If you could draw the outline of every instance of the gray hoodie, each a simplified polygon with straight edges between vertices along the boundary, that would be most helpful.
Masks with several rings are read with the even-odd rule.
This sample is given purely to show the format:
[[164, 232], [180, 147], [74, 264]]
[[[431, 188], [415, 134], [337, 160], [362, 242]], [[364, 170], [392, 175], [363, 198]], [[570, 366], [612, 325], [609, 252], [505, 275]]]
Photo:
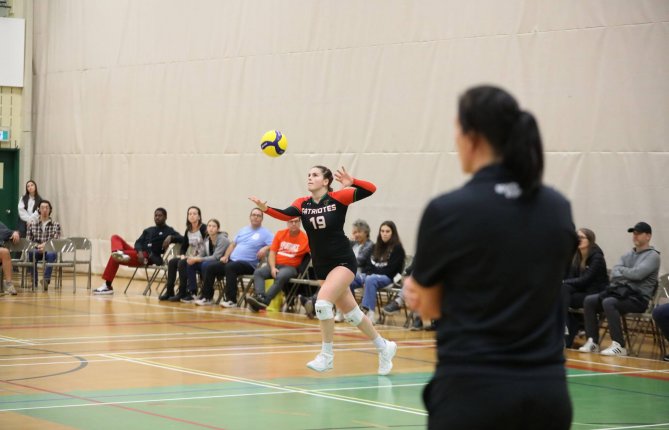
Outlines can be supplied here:
[[611, 269], [611, 284], [626, 284], [650, 301], [658, 282], [658, 275], [660, 264], [660, 253], [652, 246], [647, 249], [638, 252], [634, 249], [623, 255], [618, 263]]

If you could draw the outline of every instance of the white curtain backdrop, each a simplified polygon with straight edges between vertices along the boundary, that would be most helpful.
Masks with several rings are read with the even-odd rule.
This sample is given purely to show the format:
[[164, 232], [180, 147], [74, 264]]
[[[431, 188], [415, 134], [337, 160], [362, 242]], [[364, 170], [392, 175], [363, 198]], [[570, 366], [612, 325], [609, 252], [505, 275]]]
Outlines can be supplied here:
[[[51, 199], [66, 236], [87, 235], [94, 242], [94, 268], [100, 272], [109, 256], [109, 235], [119, 233], [132, 243], [152, 221], [153, 210], [161, 205], [168, 210], [168, 223], [183, 232], [187, 206], [201, 206], [205, 220], [215, 216], [231, 235], [248, 222], [251, 194], [268, 200], [270, 205], [285, 208], [297, 197], [306, 195], [306, 173], [311, 165], [345, 166], [356, 176], [378, 184], [377, 194], [350, 207], [348, 225], [360, 217], [371, 223], [374, 240], [380, 221], [394, 219], [408, 253], [413, 254], [418, 219], [429, 198], [463, 184], [453, 140], [457, 96], [470, 86], [489, 82], [507, 88], [539, 119], [546, 151], [545, 182], [563, 192], [572, 202], [576, 225], [594, 229], [611, 267], [632, 244], [626, 229], [642, 219], [654, 226], [653, 244], [663, 253], [663, 271], [669, 268], [669, 4], [664, 0], [551, 1], [439, 0], [196, 0], [189, 2], [170, 0], [36, 0], [34, 15], [35, 178], [44, 197]], [[288, 153], [273, 160], [259, 152], [259, 138], [269, 129], [280, 129], [289, 139]], [[285, 225], [267, 218], [264, 224], [274, 231]]]

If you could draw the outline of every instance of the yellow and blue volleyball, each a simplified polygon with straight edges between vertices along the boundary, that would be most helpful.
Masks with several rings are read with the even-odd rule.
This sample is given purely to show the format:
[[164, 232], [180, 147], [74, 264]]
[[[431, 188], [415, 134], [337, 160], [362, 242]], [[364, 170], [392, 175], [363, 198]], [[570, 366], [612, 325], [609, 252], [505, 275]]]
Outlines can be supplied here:
[[263, 135], [261, 141], [261, 150], [267, 155], [271, 157], [278, 157], [282, 155], [286, 151], [288, 143], [286, 137], [280, 131], [276, 130], [270, 130]]

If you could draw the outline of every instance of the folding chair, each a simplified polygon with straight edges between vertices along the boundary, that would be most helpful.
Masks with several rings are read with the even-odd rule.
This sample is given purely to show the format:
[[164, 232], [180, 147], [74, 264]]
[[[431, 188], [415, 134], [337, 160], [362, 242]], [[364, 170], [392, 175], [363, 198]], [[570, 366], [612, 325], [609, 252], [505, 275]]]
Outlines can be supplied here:
[[[394, 278], [393, 282], [384, 287], [377, 290], [377, 307], [379, 310], [379, 322], [384, 324], [387, 316], [385, 314], [382, 310], [384, 302], [383, 295], [386, 296], [385, 304], [389, 303], [397, 298], [400, 294], [406, 274], [404, 271], [404, 275], [397, 274]], [[409, 326], [412, 316], [410, 315], [406, 306], [402, 306], [406, 319], [404, 324], [405, 328]], [[413, 255], [406, 255], [403, 270], [411, 266], [413, 259]]]
[[[158, 265], [150, 264], [146, 264], [143, 266], [137, 266], [134, 271], [124, 291], [125, 295], [130, 285], [140, 268], [144, 269], [147, 284], [142, 294], [143, 295], [151, 295], [151, 287], [161, 273], [162, 277], [158, 280], [158, 286], [165, 278], [167, 273], [169, 260], [178, 255], [181, 249], [181, 243], [172, 243], [162, 256], [162, 264]], [[154, 271], [149, 275], [149, 269]]]
[[311, 290], [309, 295], [312, 295], [319, 286], [320, 285], [313, 275], [313, 267], [310, 254], [306, 254], [298, 268], [298, 274], [296, 278], [292, 278], [287, 282], [290, 286], [287, 293], [285, 294], [284, 301], [282, 308], [282, 312], [297, 312], [300, 304], [297, 301], [298, 294], [301, 287], [305, 287]]
[[[632, 354], [639, 356], [641, 348], [647, 335], [650, 334], [653, 340], [653, 345], [658, 345], [661, 352], [664, 346], [662, 336], [658, 331], [652, 318], [652, 312], [654, 308], [662, 302], [665, 294], [665, 282], [669, 284], [669, 273], [658, 277], [663, 284], [663, 289], [656, 285], [654, 293], [645, 312], [639, 313], [628, 313], [621, 316], [623, 332], [627, 343], [627, 347]], [[634, 349], [635, 343], [637, 347], [635, 353]]]
[[73, 237], [69, 238], [73, 243], [77, 251], [77, 265], [87, 265], [87, 289], [90, 290], [91, 289], [92, 267], [92, 245], [91, 241], [87, 238], [83, 237]]
[[26, 269], [33, 267], [33, 262], [30, 262], [27, 255], [34, 245], [26, 238], [21, 238], [16, 244], [11, 241], [4, 242], [4, 246], [9, 250], [12, 257], [11, 261], [14, 268], [21, 268], [21, 289], [25, 288]]
[[[45, 272], [49, 268], [57, 269], [51, 275], [55, 279], [54, 288], [62, 290], [63, 268], [72, 268], [71, 272], [73, 281], [73, 294], [76, 293], [76, 266], [77, 262], [76, 255], [76, 248], [70, 239], [52, 239], [45, 243], [42, 255], [42, 259], [37, 261], [37, 265], [42, 267], [42, 278], [44, 279]], [[56, 260], [52, 262], [47, 262], [46, 257], [47, 253], [56, 253]]]

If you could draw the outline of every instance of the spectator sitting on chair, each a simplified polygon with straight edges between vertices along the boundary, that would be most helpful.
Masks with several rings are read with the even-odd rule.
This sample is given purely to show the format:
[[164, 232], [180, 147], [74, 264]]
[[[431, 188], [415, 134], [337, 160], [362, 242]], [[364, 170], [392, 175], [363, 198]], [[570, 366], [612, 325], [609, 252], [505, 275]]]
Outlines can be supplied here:
[[596, 238], [593, 230], [582, 228], [577, 231], [578, 247], [562, 285], [562, 298], [565, 315], [565, 347], [570, 348], [579, 326], [577, 315], [570, 313], [569, 309], [581, 309], [586, 296], [601, 293], [609, 282], [605, 258], [602, 250], [596, 243]]
[[151, 264], [158, 265], [163, 263], [162, 256], [170, 243], [182, 241], [183, 237], [171, 227], [166, 224], [167, 214], [166, 210], [161, 207], [154, 210], [154, 218], [155, 226], [149, 227], [145, 229], [132, 247], [120, 235], [112, 235], [111, 240], [111, 247], [112, 251], [102, 277], [105, 283], [92, 292], [96, 295], [112, 295], [113, 291], [112, 283], [121, 264], [132, 267], [138, 267]]
[[[405, 287], [403, 285], [397, 297], [381, 309], [381, 312], [385, 315], [397, 315], [404, 305], [404, 297]], [[409, 329], [412, 331], [420, 331], [424, 329], [424, 326], [422, 318], [417, 311], [414, 311], [410, 323]], [[406, 276], [410, 276], [413, 269], [413, 264], [405, 268], [403, 275]], [[436, 321], [432, 319], [430, 325], [424, 330], [431, 331], [436, 330]]]
[[585, 352], [599, 352], [599, 323], [597, 315], [603, 311], [607, 319], [612, 341], [611, 346], [600, 352], [604, 355], [617, 356], [626, 356], [627, 352], [621, 326], [621, 314], [641, 312], [645, 311], [657, 285], [657, 279], [660, 263], [660, 253], [650, 245], [652, 230], [650, 225], [644, 222], [640, 222], [627, 230], [633, 234], [634, 249], [622, 256], [620, 262], [611, 269], [611, 281], [604, 292], [587, 296], [584, 301], [584, 316], [587, 341], [578, 351]]
[[213, 294], [213, 285], [217, 276], [225, 275], [225, 296], [220, 306], [228, 308], [235, 307], [237, 300], [237, 276], [253, 273], [258, 264], [265, 256], [273, 239], [272, 233], [267, 229], [262, 227], [263, 213], [260, 209], [254, 208], [250, 214], [250, 225], [244, 227], [239, 231], [219, 262], [210, 264], [204, 269], [203, 298]]
[[[187, 227], [181, 242], [181, 254], [169, 260], [167, 279], [164, 293], [159, 298], [160, 301], [170, 300], [171, 301], [179, 301], [190, 297], [195, 294], [195, 290], [191, 292], [187, 291], [187, 257], [198, 255], [204, 249], [205, 241], [207, 238], [207, 228], [202, 222], [201, 211], [199, 207], [192, 206], [187, 209]], [[179, 274], [179, 294], [175, 295], [174, 287], [176, 282], [177, 270]]]
[[28, 180], [25, 186], [25, 193], [18, 202], [18, 212], [19, 216], [18, 225], [18, 230], [21, 237], [26, 237], [28, 224], [33, 221], [37, 220], [39, 216], [38, 210], [43, 198], [38, 193], [36, 182], [32, 180]]
[[374, 242], [369, 239], [370, 233], [370, 228], [368, 223], [362, 219], [358, 219], [353, 224], [352, 235], [353, 239], [350, 243], [358, 264], [358, 268], [357, 272], [358, 274], [362, 273], [362, 269], [368, 262], [374, 246]]
[[375, 309], [377, 297], [377, 290], [392, 283], [394, 277], [402, 272], [406, 255], [397, 231], [396, 224], [392, 221], [384, 221], [380, 226], [377, 239], [370, 257], [366, 262], [362, 274], [357, 274], [351, 284], [352, 289], [361, 288], [364, 284], [364, 289], [362, 303], [362, 309], [366, 311], [368, 317], [373, 324], [376, 321], [375, 316]]
[[[61, 227], [59, 223], [52, 220], [51, 215], [53, 209], [51, 203], [47, 200], [42, 200], [39, 206], [39, 218], [31, 222], [27, 228], [27, 239], [31, 241], [36, 247], [29, 254], [30, 261], [34, 261], [33, 272], [33, 285], [37, 288], [38, 282], [37, 260], [43, 259], [47, 262], [55, 262], [57, 254], [53, 252], [43, 252], [44, 248], [47, 242], [52, 239], [59, 239], [61, 234]], [[52, 270], [52, 267], [47, 267], [44, 273], [43, 286], [44, 291], [47, 291]]]
[[[666, 339], [669, 341], [669, 303], [665, 303], [656, 307], [653, 309], [652, 316], [657, 326], [660, 330]], [[663, 358], [664, 361], [669, 361], [669, 355], [665, 355]]]
[[[286, 222], [288, 229], [281, 230], [276, 233], [270, 248], [268, 260], [268, 265], [264, 265], [254, 270], [254, 277], [255, 297], [248, 295], [247, 301], [251, 310], [256, 312], [267, 307], [274, 298], [284, 287], [289, 279], [297, 276], [299, 267], [305, 256], [310, 250], [307, 235], [300, 228], [300, 216]], [[267, 292], [265, 292], [265, 279], [276, 279]]]
[[[10, 252], [7, 248], [0, 247], [0, 264], [2, 268], [4, 278], [5, 292], [12, 295], [17, 295], [17, 292], [12, 283], [12, 264]], [[19, 231], [12, 231], [0, 221], [0, 244], [10, 240], [14, 243], [18, 243], [20, 236]]]
[[[208, 265], [217, 263], [224, 254], [230, 244], [227, 232], [220, 232], [220, 222], [216, 219], [210, 219], [207, 224], [208, 238], [205, 248], [197, 256], [187, 257], [187, 269], [188, 287], [190, 291], [197, 291], [197, 272], [204, 273]], [[193, 302], [199, 306], [208, 306], [213, 304], [213, 288], [209, 291], [205, 292], [204, 287], [200, 298]]]

